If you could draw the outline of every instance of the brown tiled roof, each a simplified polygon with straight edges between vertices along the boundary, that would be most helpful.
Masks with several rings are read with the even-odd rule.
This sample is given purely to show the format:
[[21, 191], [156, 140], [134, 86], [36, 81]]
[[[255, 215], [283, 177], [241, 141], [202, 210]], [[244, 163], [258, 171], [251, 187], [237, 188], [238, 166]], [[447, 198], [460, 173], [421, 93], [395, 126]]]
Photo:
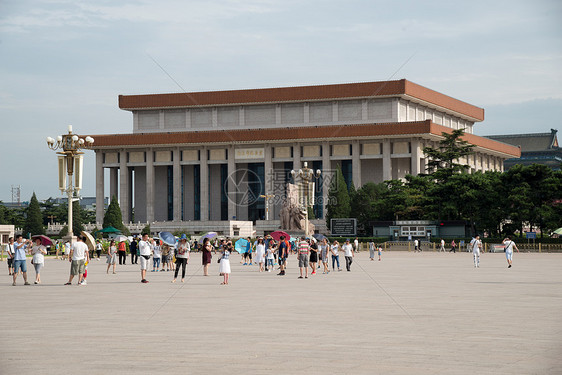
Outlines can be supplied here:
[[127, 110], [166, 108], [183, 108], [196, 106], [229, 105], [256, 103], [290, 102], [328, 100], [350, 98], [364, 98], [384, 96], [408, 96], [469, 116], [481, 122], [484, 118], [484, 110], [480, 108], [429, 89], [406, 80], [402, 80], [343, 84], [256, 89], [162, 94], [134, 95], [119, 95], [119, 108]]
[[[410, 122], [375, 124], [345, 125], [301, 127], [285, 128], [224, 130], [160, 133], [143, 133], [100, 135], [92, 135], [95, 140], [94, 149], [119, 147], [184, 144], [217, 143], [229, 143], [233, 144], [250, 142], [289, 141], [313, 139], [327, 139], [395, 136], [400, 135], [420, 135], [424, 134], [439, 135], [443, 132], [452, 132], [451, 128], [435, 124], [428, 120], [418, 122]], [[520, 156], [520, 150], [516, 147], [471, 134], [465, 134], [464, 138], [472, 144], [491, 150], [518, 157]]]

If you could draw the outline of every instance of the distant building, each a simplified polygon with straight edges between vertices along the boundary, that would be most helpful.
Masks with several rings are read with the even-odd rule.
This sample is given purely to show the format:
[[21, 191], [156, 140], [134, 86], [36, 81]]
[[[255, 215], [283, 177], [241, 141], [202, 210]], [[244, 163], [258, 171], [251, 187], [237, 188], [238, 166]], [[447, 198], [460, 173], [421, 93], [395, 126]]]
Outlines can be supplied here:
[[504, 169], [507, 170], [517, 164], [527, 165], [536, 164], [540, 164], [548, 166], [555, 170], [560, 170], [562, 163], [562, 150], [559, 146], [556, 129], [551, 129], [551, 133], [542, 133], [520, 134], [487, 136], [487, 138], [497, 141], [516, 146], [521, 147], [521, 156], [518, 158], [509, 158], [504, 161]]
[[[80, 206], [84, 209], [88, 211], [95, 211], [96, 207], [96, 197], [82, 197], [79, 201]], [[67, 203], [67, 198], [56, 198], [52, 200], [54, 201], [53, 202], [58, 205]], [[103, 199], [104, 205], [104, 210], [108, 207], [109, 203], [109, 199], [110, 198], [106, 197]]]

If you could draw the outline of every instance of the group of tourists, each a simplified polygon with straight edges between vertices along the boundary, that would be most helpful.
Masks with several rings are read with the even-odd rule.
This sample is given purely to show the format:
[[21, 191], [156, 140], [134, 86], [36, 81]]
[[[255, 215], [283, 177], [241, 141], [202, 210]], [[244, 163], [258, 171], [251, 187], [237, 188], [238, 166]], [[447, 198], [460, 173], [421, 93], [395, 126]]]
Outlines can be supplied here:
[[[269, 236], [259, 237], [253, 242], [248, 237], [247, 248], [242, 253], [240, 262], [244, 265], [258, 265], [258, 272], [272, 272], [278, 266], [278, 276], [285, 276], [288, 260], [291, 255], [296, 255], [299, 269], [299, 279], [306, 279], [321, 269], [323, 274], [343, 270], [340, 266], [340, 253], [344, 255], [346, 271], [350, 272], [355, 255], [359, 247], [357, 238], [352, 242], [348, 238], [342, 245], [336, 240], [330, 243], [326, 237], [318, 239], [302, 237], [291, 241], [283, 236], [277, 240]], [[149, 238], [149, 234], [145, 234], [138, 240], [134, 237], [129, 246], [131, 257], [131, 265], [140, 263], [141, 283], [148, 283], [147, 274], [152, 259], [152, 272], [173, 272], [173, 278], [171, 282], [175, 283], [181, 269], [181, 283], [185, 282], [186, 271], [192, 249], [201, 251], [202, 256], [203, 276], [209, 276], [209, 268], [214, 254], [219, 253], [219, 274], [223, 277], [221, 285], [228, 285], [231, 271], [230, 262], [231, 253], [237, 252], [231, 238], [217, 239], [212, 243], [210, 238], [204, 238], [202, 243], [190, 242], [185, 234], [181, 235], [174, 246], [170, 246], [158, 238]], [[44, 265], [47, 249], [39, 238], [33, 240], [25, 239], [20, 235], [16, 235], [15, 240], [11, 236], [8, 247], [8, 268], [15, 287], [18, 274], [22, 274], [25, 285], [31, 285], [28, 281], [26, 255], [32, 255], [32, 264], [35, 270], [35, 284], [41, 284], [41, 270]], [[79, 237], [73, 245], [62, 244], [60, 248], [64, 250], [65, 258], [71, 263], [69, 279], [65, 285], [71, 285], [74, 277], [78, 277], [78, 285], [86, 285], [87, 267], [91, 257], [100, 259], [104, 248], [100, 240], [96, 241], [94, 250], [90, 256], [85, 237]], [[126, 260], [126, 246], [124, 241], [118, 242], [111, 240], [105, 251], [107, 266], [106, 273], [116, 274], [116, 266], [119, 257], [119, 264], [124, 265]], [[477, 234], [466, 247], [473, 253], [474, 267], [479, 268], [483, 242]], [[512, 267], [513, 250], [520, 251], [508, 236], [502, 241], [509, 269]], [[382, 246], [372, 242], [368, 243], [370, 261], [374, 261], [377, 254], [381, 262]], [[421, 251], [418, 240], [414, 241], [415, 251]], [[445, 241], [441, 240], [440, 250], [443, 251]], [[453, 240], [451, 244], [453, 252], [456, 246]]]

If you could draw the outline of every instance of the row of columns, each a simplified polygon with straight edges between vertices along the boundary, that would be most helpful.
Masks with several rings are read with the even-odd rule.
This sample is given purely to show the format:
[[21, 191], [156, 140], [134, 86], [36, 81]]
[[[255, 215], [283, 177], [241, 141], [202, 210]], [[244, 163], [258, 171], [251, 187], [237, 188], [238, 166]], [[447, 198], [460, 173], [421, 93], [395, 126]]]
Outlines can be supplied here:
[[[127, 164], [127, 155], [125, 150], [120, 150], [119, 169], [110, 167], [110, 197], [119, 195], [120, 205], [124, 222], [130, 222], [130, 208], [132, 207], [131, 178]], [[200, 165], [200, 221], [209, 221], [209, 164], [207, 160], [207, 148], [202, 146]], [[181, 187], [182, 181], [180, 149], [176, 147], [173, 151], [173, 221], [181, 221], [182, 215], [182, 204]], [[148, 222], [154, 221], [154, 203], [155, 185], [153, 150], [149, 148], [146, 152], [146, 217]], [[99, 222], [103, 219], [104, 211], [104, 172], [102, 151], [96, 151], [96, 217]], [[360, 140], [351, 142], [352, 176], [354, 185], [358, 188], [362, 185], [360, 149]], [[265, 145], [264, 150], [264, 166], [265, 174], [264, 189], [266, 195], [272, 194], [274, 189], [274, 180], [266, 174], [273, 170], [272, 145]], [[391, 140], [384, 140], [382, 146], [382, 160], [383, 180], [392, 180]], [[421, 149], [422, 145], [419, 139], [412, 139], [411, 144], [411, 174], [416, 175], [420, 173], [420, 161], [423, 156]], [[323, 173], [325, 181], [330, 181], [331, 160], [329, 141], [321, 142]], [[228, 177], [228, 219], [236, 216], [235, 190], [234, 179]], [[234, 154], [234, 146], [228, 146], [227, 171], [228, 176], [232, 176], [235, 171], [236, 165]], [[300, 144], [296, 144], [293, 148], [293, 169], [297, 170], [302, 167], [301, 162], [301, 151]], [[324, 186], [322, 196], [324, 204], [324, 210], [327, 203], [329, 186]]]

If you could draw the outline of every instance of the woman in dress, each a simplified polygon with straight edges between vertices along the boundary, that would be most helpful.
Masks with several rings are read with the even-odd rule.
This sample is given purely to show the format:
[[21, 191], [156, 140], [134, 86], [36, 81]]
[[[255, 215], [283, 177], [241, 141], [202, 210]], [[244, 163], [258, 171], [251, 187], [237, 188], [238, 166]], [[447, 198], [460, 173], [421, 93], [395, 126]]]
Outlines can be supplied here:
[[111, 265], [113, 265], [113, 274], [115, 274], [116, 265], [117, 257], [117, 248], [114, 240], [112, 240], [109, 245], [107, 255], [107, 269], [106, 273], [109, 273], [109, 268], [110, 270]]
[[33, 254], [32, 262], [34, 266], [36, 275], [36, 279], [34, 284], [38, 284], [41, 283], [40, 276], [40, 271], [44, 264], [44, 257], [47, 253], [45, 246], [43, 246], [40, 238], [37, 238], [34, 245], [33, 245], [31, 253]]
[[204, 274], [204, 276], [209, 276], [208, 273], [209, 266], [211, 262], [212, 258], [212, 254], [211, 252], [213, 248], [209, 239], [209, 238], [205, 237], [203, 241], [202, 250], [202, 262]]
[[323, 269], [323, 274], [326, 274], [330, 272], [329, 270], [328, 263], [329, 244], [328, 243], [327, 238], [324, 238], [319, 246], [321, 259], [324, 270]]
[[258, 263], [259, 267], [259, 272], [263, 272], [264, 270], [265, 256], [265, 244], [263, 238], [260, 237], [257, 242], [256, 247], [256, 263]]
[[182, 277], [181, 281], [183, 284], [185, 277], [186, 267], [188, 263], [190, 252], [190, 247], [185, 234], [181, 234], [180, 241], [177, 248], [176, 259], [176, 266], [174, 276], [172, 283], [176, 282], [177, 277], [180, 267], [182, 268]]
[[310, 240], [310, 249], [309, 264], [312, 270], [312, 275], [316, 274], [316, 270], [318, 261], [318, 246], [315, 240]]
[[231, 272], [230, 262], [229, 258], [232, 250], [231, 242], [229, 247], [228, 243], [227, 245], [223, 247], [221, 259], [220, 260], [219, 273], [223, 275], [223, 281], [220, 285], [228, 285], [229, 277], [230, 272]]

